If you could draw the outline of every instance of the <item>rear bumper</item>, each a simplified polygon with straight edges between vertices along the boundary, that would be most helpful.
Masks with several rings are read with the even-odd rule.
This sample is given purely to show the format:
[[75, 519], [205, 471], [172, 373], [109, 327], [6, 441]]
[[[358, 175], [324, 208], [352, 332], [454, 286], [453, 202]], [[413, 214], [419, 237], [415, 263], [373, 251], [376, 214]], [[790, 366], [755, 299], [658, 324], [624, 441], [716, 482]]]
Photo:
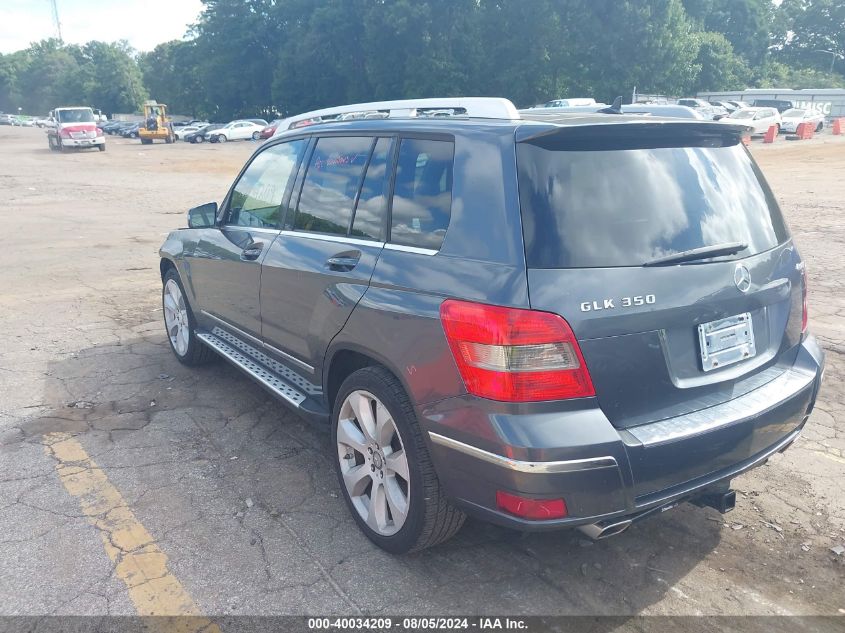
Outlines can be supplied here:
[[[802, 343], [795, 365], [778, 378], [735, 400], [689, 415], [627, 429], [615, 429], [592, 399], [568, 403], [565, 411], [542, 408], [506, 405], [466, 397], [440, 402], [422, 410], [420, 419], [430, 439], [430, 448], [437, 472], [448, 494], [467, 511], [495, 523], [526, 530], [546, 530], [621, 518], [637, 518], [691, 499], [766, 461], [773, 454], [784, 450], [798, 437], [814, 404], [823, 373], [824, 354], [811, 336]], [[496, 509], [496, 490], [537, 498], [565, 498], [568, 517], [546, 521], [527, 521]]]

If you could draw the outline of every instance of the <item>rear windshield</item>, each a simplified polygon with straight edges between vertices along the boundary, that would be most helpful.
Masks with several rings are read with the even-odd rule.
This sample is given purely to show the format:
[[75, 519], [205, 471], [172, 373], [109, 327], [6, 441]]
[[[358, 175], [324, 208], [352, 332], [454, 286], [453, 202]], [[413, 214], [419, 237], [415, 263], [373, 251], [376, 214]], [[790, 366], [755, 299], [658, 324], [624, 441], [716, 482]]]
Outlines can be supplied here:
[[771, 249], [789, 237], [776, 201], [755, 164], [741, 145], [661, 147], [589, 150], [577, 143], [574, 149], [551, 148], [520, 142], [517, 149], [520, 196], [527, 263], [532, 268], [569, 268], [638, 266], [655, 258], [697, 248], [735, 242], [747, 243], [748, 247], [730, 258], [737, 259]]

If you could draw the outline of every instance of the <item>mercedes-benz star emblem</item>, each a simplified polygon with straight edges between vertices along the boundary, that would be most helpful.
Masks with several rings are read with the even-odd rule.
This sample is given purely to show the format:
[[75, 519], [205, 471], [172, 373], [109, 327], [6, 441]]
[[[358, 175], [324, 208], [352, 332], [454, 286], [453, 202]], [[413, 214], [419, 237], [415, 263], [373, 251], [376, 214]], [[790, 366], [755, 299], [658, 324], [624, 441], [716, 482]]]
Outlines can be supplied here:
[[737, 288], [744, 293], [750, 289], [751, 283], [751, 278], [750, 273], [746, 266], [740, 264], [736, 266], [734, 273], [734, 281]]

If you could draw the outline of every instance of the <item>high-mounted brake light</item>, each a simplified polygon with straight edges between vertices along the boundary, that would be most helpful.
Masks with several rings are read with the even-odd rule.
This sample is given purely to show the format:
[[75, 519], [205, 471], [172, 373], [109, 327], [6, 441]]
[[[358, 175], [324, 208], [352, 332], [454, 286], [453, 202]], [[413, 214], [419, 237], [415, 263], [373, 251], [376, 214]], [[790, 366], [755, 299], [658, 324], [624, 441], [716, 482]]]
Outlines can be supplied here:
[[802, 335], [807, 332], [808, 326], [808, 280], [805, 266], [802, 270]]
[[469, 393], [498, 401], [520, 402], [554, 400], [594, 396], [595, 391], [577, 341], [568, 323], [558, 315], [545, 312], [488, 305], [449, 299], [442, 303], [440, 309], [441, 321], [454, 358]]

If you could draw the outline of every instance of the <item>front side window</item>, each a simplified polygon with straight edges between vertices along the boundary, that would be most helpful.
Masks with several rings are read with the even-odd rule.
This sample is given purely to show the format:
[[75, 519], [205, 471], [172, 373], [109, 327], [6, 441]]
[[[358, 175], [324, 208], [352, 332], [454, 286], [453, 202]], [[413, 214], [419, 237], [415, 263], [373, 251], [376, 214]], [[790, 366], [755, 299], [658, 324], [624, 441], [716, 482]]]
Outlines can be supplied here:
[[259, 228], [275, 228], [279, 226], [281, 204], [286, 190], [301, 155], [307, 143], [303, 138], [271, 147], [257, 155], [238, 181], [233, 189], [229, 204], [228, 224], [239, 226]]
[[397, 244], [436, 250], [440, 248], [449, 225], [451, 214], [452, 182], [454, 155], [454, 141], [411, 139], [401, 139], [398, 157], [392, 208], [390, 241]]
[[348, 233], [354, 205], [365, 167], [374, 141], [373, 137], [324, 137], [318, 139], [310, 160], [304, 181], [294, 222], [294, 230], [344, 235]]

